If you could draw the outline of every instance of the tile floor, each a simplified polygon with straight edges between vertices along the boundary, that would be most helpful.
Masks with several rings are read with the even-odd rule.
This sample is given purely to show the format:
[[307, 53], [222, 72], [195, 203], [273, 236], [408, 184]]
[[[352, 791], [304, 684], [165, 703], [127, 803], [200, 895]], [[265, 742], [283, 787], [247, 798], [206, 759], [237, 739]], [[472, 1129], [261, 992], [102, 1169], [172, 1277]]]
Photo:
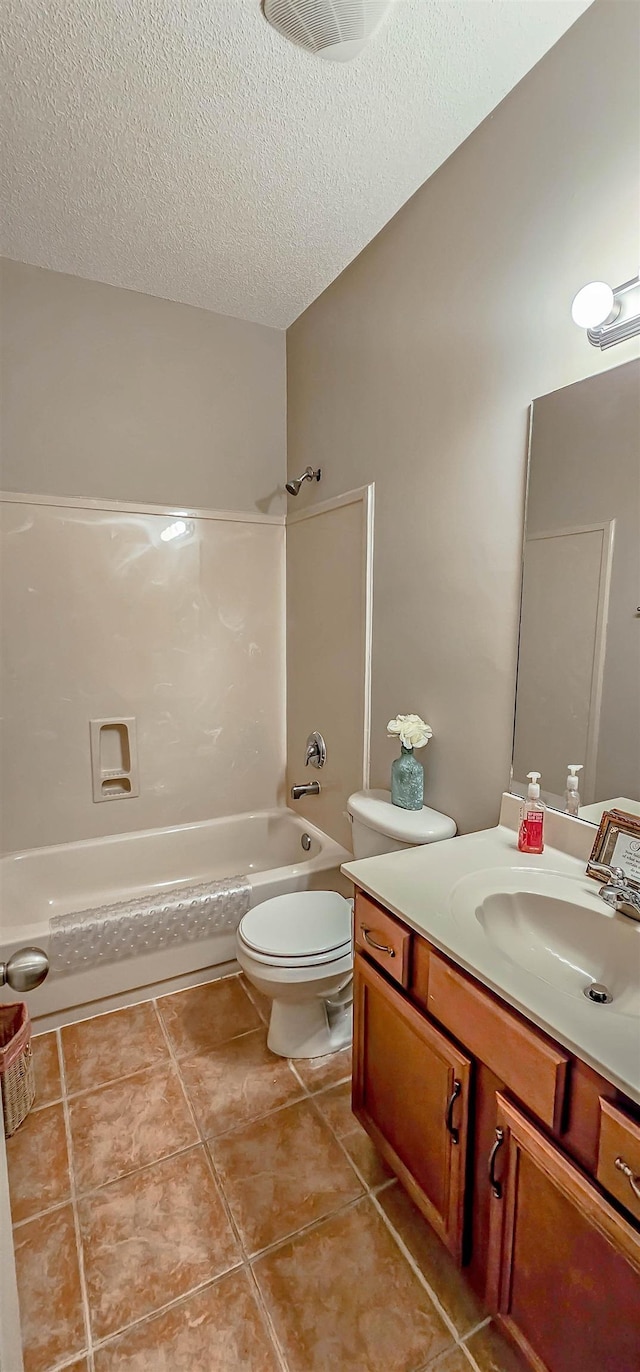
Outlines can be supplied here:
[[48, 1033], [34, 1040], [38, 1095], [35, 1109], [7, 1145], [26, 1372], [379, 1372], [521, 1372], [521, 1367], [489, 1322], [441, 1244], [388, 1171], [350, 1111], [350, 1051], [294, 1064], [273, 1056], [266, 1047], [266, 1006], [238, 975]]

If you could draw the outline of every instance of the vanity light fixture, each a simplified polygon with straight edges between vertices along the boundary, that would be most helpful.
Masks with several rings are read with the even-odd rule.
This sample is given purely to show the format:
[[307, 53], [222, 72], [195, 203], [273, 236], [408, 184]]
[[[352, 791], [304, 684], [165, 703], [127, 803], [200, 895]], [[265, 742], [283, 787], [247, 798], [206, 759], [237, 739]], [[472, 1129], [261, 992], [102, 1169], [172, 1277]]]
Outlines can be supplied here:
[[[575, 323], [586, 330], [589, 342], [602, 350], [640, 334], [640, 275], [613, 289], [606, 282], [594, 281], [584, 286], [573, 299], [571, 313]], [[634, 313], [629, 301], [635, 292], [637, 296]]]

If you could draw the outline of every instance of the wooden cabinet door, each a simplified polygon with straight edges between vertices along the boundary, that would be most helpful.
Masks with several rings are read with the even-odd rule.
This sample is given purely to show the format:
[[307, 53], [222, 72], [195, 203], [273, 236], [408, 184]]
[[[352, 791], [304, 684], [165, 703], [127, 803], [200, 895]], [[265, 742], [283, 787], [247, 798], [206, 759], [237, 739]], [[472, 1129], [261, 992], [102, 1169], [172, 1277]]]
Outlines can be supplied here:
[[462, 1253], [469, 1103], [470, 1061], [360, 954], [355, 955], [353, 1109], [420, 1209], [458, 1260]]
[[640, 1233], [558, 1149], [508, 1101], [498, 1093], [497, 1130], [490, 1170], [494, 1184], [492, 1188], [487, 1300], [498, 1321], [514, 1339], [537, 1372], [636, 1372], [640, 1366]]

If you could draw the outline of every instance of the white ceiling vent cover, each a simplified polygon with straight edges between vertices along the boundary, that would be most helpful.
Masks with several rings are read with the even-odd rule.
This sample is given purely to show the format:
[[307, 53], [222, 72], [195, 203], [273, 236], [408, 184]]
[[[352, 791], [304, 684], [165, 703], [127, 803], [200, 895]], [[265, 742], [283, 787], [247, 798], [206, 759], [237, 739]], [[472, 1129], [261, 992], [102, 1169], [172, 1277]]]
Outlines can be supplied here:
[[263, 8], [266, 19], [276, 30], [293, 43], [325, 59], [335, 61], [348, 61], [358, 54], [378, 27], [394, 0], [264, 0]]

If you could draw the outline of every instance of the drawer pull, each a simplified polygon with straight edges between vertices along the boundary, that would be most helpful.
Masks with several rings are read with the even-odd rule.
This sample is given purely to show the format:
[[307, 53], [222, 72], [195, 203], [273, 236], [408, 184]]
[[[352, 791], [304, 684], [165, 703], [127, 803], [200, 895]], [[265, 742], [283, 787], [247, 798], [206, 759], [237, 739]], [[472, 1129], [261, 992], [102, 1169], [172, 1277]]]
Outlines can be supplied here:
[[361, 925], [360, 930], [366, 943], [373, 947], [378, 951], [383, 953], [391, 957], [395, 957], [395, 950], [389, 946], [379, 943], [371, 936], [370, 931], [367, 927]]
[[494, 1196], [498, 1199], [502, 1199], [502, 1184], [495, 1178], [495, 1164], [498, 1153], [504, 1142], [504, 1129], [497, 1127], [495, 1133], [495, 1141], [490, 1152], [488, 1164], [488, 1172], [491, 1188]]
[[630, 1166], [624, 1161], [622, 1157], [616, 1157], [614, 1165], [627, 1179], [635, 1197], [640, 1201], [640, 1186]]
[[455, 1103], [461, 1093], [462, 1089], [461, 1083], [458, 1079], [454, 1079], [453, 1090], [448, 1102], [445, 1121], [447, 1130], [450, 1135], [454, 1145], [459, 1144], [459, 1131], [457, 1127], [453, 1126], [452, 1120]]

